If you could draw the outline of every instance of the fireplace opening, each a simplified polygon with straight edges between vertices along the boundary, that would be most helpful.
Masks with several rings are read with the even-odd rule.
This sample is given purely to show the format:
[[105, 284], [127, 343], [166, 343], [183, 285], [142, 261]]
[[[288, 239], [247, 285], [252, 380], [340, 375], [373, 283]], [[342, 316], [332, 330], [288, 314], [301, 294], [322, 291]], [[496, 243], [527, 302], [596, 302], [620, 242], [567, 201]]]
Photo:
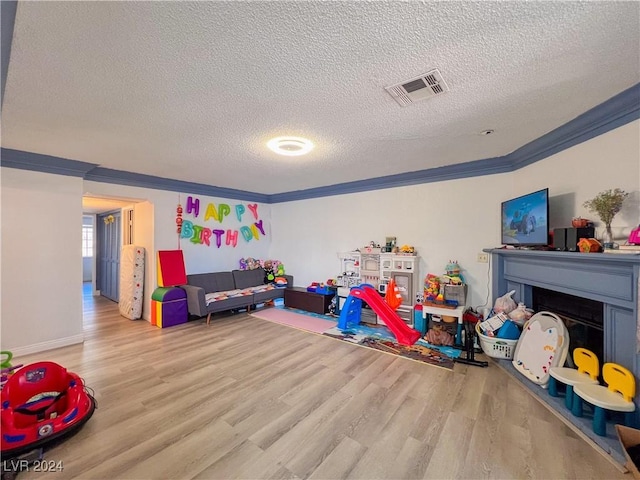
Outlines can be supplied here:
[[602, 367], [604, 356], [604, 304], [601, 302], [546, 289], [538, 287], [532, 287], [532, 307], [536, 312], [543, 311], [549, 311], [559, 316], [567, 328], [569, 335], [569, 352], [567, 358], [567, 365], [575, 368], [573, 361], [573, 350], [578, 347], [585, 348], [595, 353]]

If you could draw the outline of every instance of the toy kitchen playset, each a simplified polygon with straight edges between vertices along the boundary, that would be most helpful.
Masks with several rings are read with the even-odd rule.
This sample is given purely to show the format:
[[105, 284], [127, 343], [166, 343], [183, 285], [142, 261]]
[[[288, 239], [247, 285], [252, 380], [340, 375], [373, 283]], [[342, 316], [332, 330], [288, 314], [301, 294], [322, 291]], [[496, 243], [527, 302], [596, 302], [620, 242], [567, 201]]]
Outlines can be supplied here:
[[[352, 252], [339, 253], [341, 275], [337, 278], [338, 287], [337, 292], [338, 310], [342, 309], [351, 288], [362, 284], [371, 284], [382, 296], [386, 293], [389, 282], [392, 278], [402, 298], [402, 304], [397, 310], [398, 315], [409, 325], [413, 327], [413, 307], [418, 289], [422, 290], [419, 274], [419, 258], [410, 246], [399, 247], [398, 252], [384, 252], [382, 247], [371, 245]], [[372, 310], [363, 305], [361, 317], [362, 322], [373, 324], [384, 323]], [[400, 249], [408, 250], [402, 253]]]

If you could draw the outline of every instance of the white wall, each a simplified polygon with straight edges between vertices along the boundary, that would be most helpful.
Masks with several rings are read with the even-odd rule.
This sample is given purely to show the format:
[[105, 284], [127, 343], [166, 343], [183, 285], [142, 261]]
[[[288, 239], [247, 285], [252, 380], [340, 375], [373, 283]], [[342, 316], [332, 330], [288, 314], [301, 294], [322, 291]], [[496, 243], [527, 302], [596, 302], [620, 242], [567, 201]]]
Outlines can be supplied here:
[[154, 257], [154, 208], [153, 204], [147, 201], [144, 201], [133, 205], [134, 219], [133, 244], [145, 248], [145, 271], [143, 292], [144, 290], [144, 296], [142, 316], [145, 320], [150, 321], [151, 313], [151, 309], [150, 304], [151, 300], [150, 295], [156, 287], [156, 272], [153, 261]]
[[338, 275], [340, 266], [337, 253], [361, 247], [372, 241], [383, 244], [386, 236], [396, 236], [398, 245], [408, 244], [414, 246], [420, 257], [419, 277], [421, 282], [427, 273], [442, 274], [448, 260], [457, 260], [464, 269], [462, 273], [469, 286], [470, 296], [467, 300], [474, 306], [485, 304], [489, 285], [488, 276], [489, 265], [476, 262], [477, 255], [484, 248], [498, 246], [501, 192], [494, 184], [510, 182], [508, 174], [419, 185], [272, 205], [274, 235], [272, 245], [271, 256], [284, 262], [288, 273], [293, 274], [297, 285], [306, 285], [313, 281], [325, 281]]
[[636, 121], [580, 144], [513, 173], [511, 193], [516, 194], [548, 187], [550, 192], [550, 228], [569, 227], [573, 217], [578, 216], [594, 221], [596, 228], [596, 237], [600, 239], [605, 227], [597, 215], [583, 207], [584, 202], [593, 198], [600, 192], [609, 189], [620, 188], [630, 193], [612, 223], [614, 238], [621, 243], [627, 239], [631, 229], [640, 223], [640, 121]]
[[[372, 240], [382, 243], [386, 236], [396, 236], [399, 243], [413, 244], [420, 254], [420, 277], [429, 272], [440, 274], [449, 259], [459, 260], [470, 289], [469, 305], [485, 305], [489, 289], [489, 264], [476, 263], [476, 256], [483, 248], [499, 246], [500, 204], [503, 200], [549, 186], [551, 197], [551, 227], [567, 226], [574, 215], [598, 220], [582, 207], [582, 203], [604, 189], [619, 187], [633, 193], [612, 225], [617, 236], [624, 237], [640, 220], [640, 121], [636, 121], [513, 173], [465, 179], [273, 205], [258, 205], [259, 217], [263, 220], [266, 237], [248, 243], [240, 239], [236, 248], [224, 246], [220, 249], [181, 241], [188, 273], [234, 269], [242, 257], [281, 259], [299, 286], [333, 277], [340, 273], [337, 253], [363, 246]], [[148, 249], [145, 297], [145, 307], [148, 317], [150, 296], [155, 286], [155, 251], [176, 248], [175, 215], [178, 193], [83, 181], [76, 178], [2, 167], [1, 321], [1, 348], [24, 354], [82, 340], [82, 257], [81, 252], [82, 196], [86, 190], [97, 196], [136, 198], [144, 202], [136, 204], [136, 229], [134, 241]], [[220, 226], [213, 220], [203, 221], [203, 203], [227, 203], [232, 207], [241, 202], [195, 195], [201, 200], [200, 221], [211, 228]], [[222, 227], [238, 227], [233, 211]], [[187, 193], [179, 195], [184, 208]]]
[[82, 182], [80, 178], [55, 175], [2, 167], [1, 172], [1, 207], [2, 219], [1, 240], [1, 347], [17, 354], [25, 354], [83, 341], [82, 326], [82, 256], [81, 246], [82, 206]]
[[[181, 238], [179, 244], [176, 229], [176, 209], [179, 201], [183, 208], [183, 220], [211, 229], [236, 230], [244, 226], [249, 226], [255, 221], [247, 205], [256, 202], [246, 202], [186, 193], [180, 193], [94, 182], [84, 182], [85, 191], [89, 191], [96, 196], [118, 197], [142, 200], [134, 205], [135, 225], [134, 244], [145, 247], [147, 256], [145, 278], [143, 317], [149, 321], [151, 296], [157, 286], [156, 255], [157, 250], [176, 250], [179, 245], [183, 252], [187, 274], [202, 273], [238, 269], [240, 258], [251, 257], [261, 259], [267, 259], [271, 240], [271, 209], [269, 205], [257, 204], [258, 221], [261, 220], [265, 234], [246, 242], [239, 233], [236, 247], [226, 245], [224, 237], [220, 249], [216, 245], [214, 237], [210, 237], [210, 245], [196, 244], [185, 238]], [[221, 223], [212, 218], [205, 219], [206, 211], [209, 204], [214, 205], [216, 209], [221, 204], [228, 204], [231, 212]], [[199, 212], [197, 217], [192, 213], [187, 213], [187, 200], [189, 196], [199, 200]], [[244, 205], [245, 211], [238, 222], [235, 205]]]
[[337, 252], [351, 250], [363, 246], [372, 240], [383, 244], [386, 236], [396, 236], [400, 245], [406, 243], [415, 246], [421, 258], [420, 273], [422, 278], [428, 273], [441, 274], [448, 259], [456, 259], [464, 269], [462, 273], [469, 286], [468, 305], [483, 306], [490, 294], [489, 265], [477, 262], [477, 255], [482, 249], [500, 246], [500, 205], [502, 201], [546, 187], [550, 189], [550, 228], [569, 226], [574, 215], [599, 221], [582, 207], [582, 203], [602, 190], [618, 187], [632, 193], [614, 222], [614, 233], [623, 238], [640, 220], [640, 121], [636, 121], [510, 174], [503, 174], [464, 179], [272, 205], [273, 240], [270, 256], [284, 262], [288, 272], [294, 274], [297, 286], [334, 278], [340, 273]]

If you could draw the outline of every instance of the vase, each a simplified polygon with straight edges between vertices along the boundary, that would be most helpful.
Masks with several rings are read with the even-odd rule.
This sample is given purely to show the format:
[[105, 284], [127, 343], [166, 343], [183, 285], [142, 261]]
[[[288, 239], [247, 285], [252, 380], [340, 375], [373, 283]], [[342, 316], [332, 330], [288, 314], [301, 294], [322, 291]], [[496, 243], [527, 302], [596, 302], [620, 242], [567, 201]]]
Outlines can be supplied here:
[[613, 236], [611, 226], [609, 223], [607, 226], [606, 224], [605, 230], [603, 234], [603, 248], [613, 248]]

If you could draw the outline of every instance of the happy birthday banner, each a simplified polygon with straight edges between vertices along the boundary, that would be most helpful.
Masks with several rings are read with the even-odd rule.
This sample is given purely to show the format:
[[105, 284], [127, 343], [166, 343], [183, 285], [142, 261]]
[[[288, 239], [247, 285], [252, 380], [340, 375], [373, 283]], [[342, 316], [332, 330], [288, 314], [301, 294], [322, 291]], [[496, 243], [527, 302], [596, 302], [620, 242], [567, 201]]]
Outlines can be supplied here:
[[[252, 224], [242, 226], [237, 229], [210, 228], [185, 219], [181, 223], [180, 238], [189, 239], [192, 243], [211, 246], [212, 238], [218, 249], [223, 243], [228, 246], [236, 247], [240, 235], [247, 242], [260, 239], [260, 235], [266, 236], [262, 220], [258, 218], [258, 204], [245, 204], [235, 204], [234, 209], [238, 222], [243, 222], [243, 218], [250, 220]], [[221, 203], [216, 206], [214, 203], [208, 203], [204, 215], [203, 222], [212, 221], [222, 224], [231, 213], [231, 207], [227, 204]], [[189, 196], [186, 203], [185, 213], [197, 219], [200, 213], [200, 207], [201, 203], [199, 199]]]

